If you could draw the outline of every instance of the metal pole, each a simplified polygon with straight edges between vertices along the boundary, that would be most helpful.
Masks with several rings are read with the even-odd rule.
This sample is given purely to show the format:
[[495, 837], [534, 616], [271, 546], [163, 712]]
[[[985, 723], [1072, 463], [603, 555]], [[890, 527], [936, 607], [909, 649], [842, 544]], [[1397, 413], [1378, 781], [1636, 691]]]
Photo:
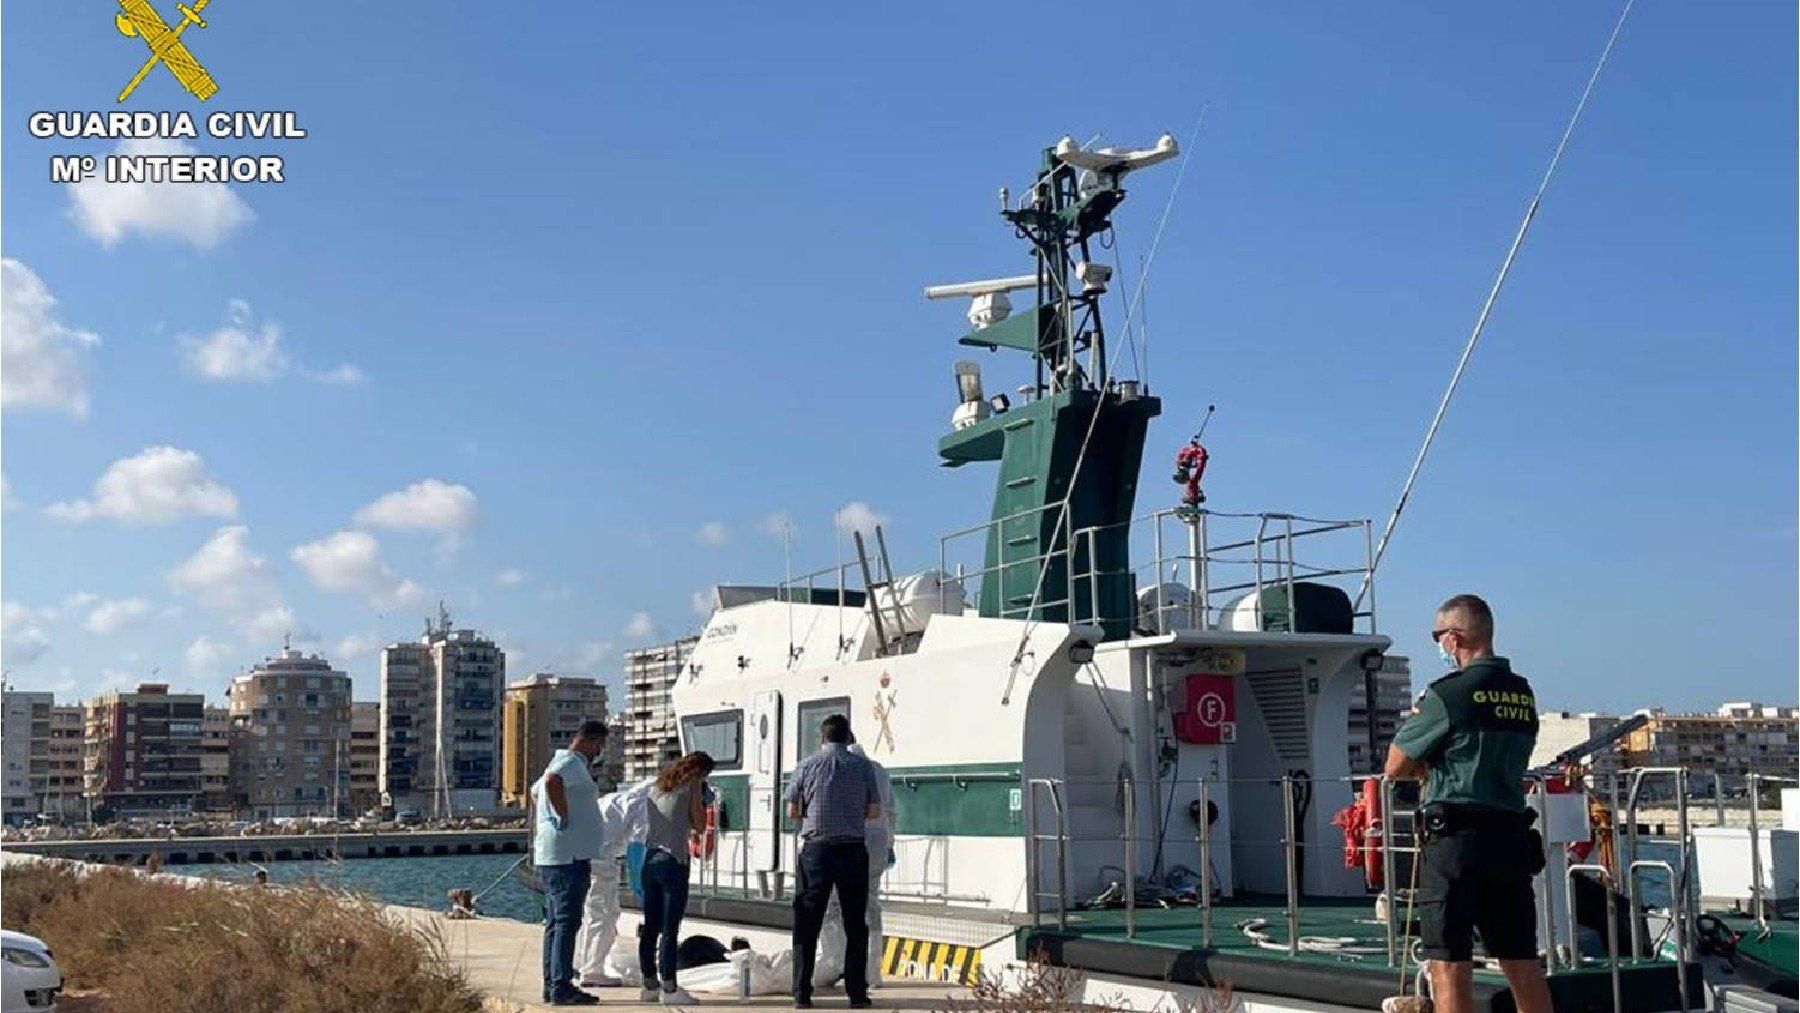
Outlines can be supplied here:
[[1210, 833], [1211, 819], [1210, 786], [1209, 781], [1203, 778], [1199, 782], [1200, 828], [1201, 890], [1200, 903], [1202, 918], [1202, 946], [1209, 948], [1212, 944], [1212, 904], [1211, 897], [1212, 887]]
[[1715, 772], [1713, 776], [1713, 791], [1715, 806], [1716, 821], [1715, 825], [1722, 827], [1726, 825], [1723, 785], [1721, 775]]
[[1066, 931], [1068, 926], [1067, 917], [1067, 901], [1068, 897], [1066, 852], [1067, 832], [1066, 815], [1061, 794], [1061, 783], [1053, 780], [1050, 784], [1052, 801], [1055, 810], [1057, 830], [1058, 918], [1059, 929]]
[[1622, 993], [1617, 947], [1616, 918], [1616, 906], [1611, 901], [1613, 885], [1610, 881], [1605, 866], [1598, 864], [1575, 864], [1568, 867], [1565, 874], [1565, 900], [1566, 936], [1573, 967], [1580, 968], [1582, 961], [1579, 957], [1574, 882], [1579, 873], [1595, 873], [1600, 878], [1607, 897], [1607, 946], [1612, 992], [1612, 1010], [1623, 1009], [1621, 1001]]
[[1152, 522], [1155, 560], [1152, 571], [1153, 583], [1155, 590], [1155, 621], [1153, 628], [1156, 633], [1161, 634], [1168, 632], [1165, 628], [1165, 598], [1163, 589], [1164, 581], [1161, 575], [1161, 566], [1164, 556], [1161, 522], [1161, 516], [1156, 516]]
[[1298, 954], [1298, 904], [1299, 892], [1296, 874], [1296, 837], [1293, 776], [1285, 773], [1281, 780], [1284, 832], [1283, 841], [1286, 877], [1288, 949], [1290, 957]]
[[1197, 589], [1199, 616], [1198, 629], [1212, 630], [1209, 582], [1209, 569], [1205, 555], [1205, 513], [1197, 513], [1189, 523], [1190, 551], [1190, 575], [1192, 585]]
[[[1398, 956], [1395, 909], [1399, 902], [1393, 850], [1395, 821], [1393, 815], [1392, 782], [1383, 774], [1379, 779], [1382, 875], [1388, 902], [1386, 906], [1385, 929], [1387, 963], [1389, 967], [1395, 967]], [[1413, 861], [1417, 864], [1420, 859], [1415, 849]], [[1413, 838], [1416, 850], [1416, 833]]]
[[1041, 928], [1041, 902], [1040, 865], [1038, 852], [1041, 845], [1037, 827], [1036, 811], [1037, 801], [1036, 789], [1037, 779], [1027, 779], [1025, 786], [1025, 813], [1027, 852], [1027, 890], [1028, 910], [1033, 926]]
[[[1751, 896], [1752, 913], [1756, 919], [1760, 931], [1766, 935], [1769, 929], [1766, 915], [1760, 846], [1760, 829], [1758, 812], [1760, 775], [1752, 773], [1746, 775], [1749, 802], [1748, 829], [1751, 858]], [[1683, 848], [1684, 860], [1686, 843], [1684, 826]]]
[[1135, 794], [1135, 785], [1132, 778], [1126, 776], [1123, 780], [1124, 788], [1124, 825], [1123, 829], [1124, 847], [1123, 863], [1125, 883], [1126, 939], [1132, 939], [1135, 935]]
[[[1689, 866], [1690, 829], [1688, 807], [1688, 773], [1685, 768], [1678, 768], [1675, 773], [1677, 804], [1678, 851], [1682, 875], [1678, 878], [1671, 893], [1671, 916], [1675, 919], [1678, 929], [1683, 927], [1688, 911], [1688, 896], [1685, 887], [1688, 881], [1686, 873]], [[1689, 959], [1689, 954], [1683, 949], [1678, 951], [1678, 960], [1684, 962]], [[1631, 911], [1635, 922], [1637, 909], [1633, 907]], [[1687, 935], [1684, 931], [1679, 933], [1683, 937]], [[1686, 1002], [1685, 992], [1682, 1001]]]
[[[1554, 973], [1558, 965], [1555, 942], [1552, 890], [1553, 882], [1550, 874], [1548, 861], [1550, 850], [1548, 827], [1547, 783], [1539, 777], [1537, 784], [1536, 799], [1540, 828], [1545, 842], [1544, 849], [1545, 870], [1538, 876], [1541, 888], [1539, 902], [1545, 946], [1546, 973]], [[1575, 950], [1571, 948], [1571, 960], [1575, 959]]]
[[[1686, 948], [1687, 940], [1684, 920], [1677, 915], [1672, 923], [1675, 932], [1677, 953], [1676, 968], [1681, 1013], [1689, 1013]], [[1675, 914], [1677, 903], [1685, 907], [1680, 898], [1681, 888], [1674, 864], [1658, 860], [1639, 860], [1631, 863], [1627, 874], [1635, 878], [1640, 868], [1662, 869], [1669, 878], [1672, 900], [1671, 913]], [[1638, 920], [1634, 911], [1632, 928], [1633, 934], [1634, 960], [1643, 957], [1638, 936]], [[1647, 956], [1654, 961], [1657, 955], [1653, 953]]]

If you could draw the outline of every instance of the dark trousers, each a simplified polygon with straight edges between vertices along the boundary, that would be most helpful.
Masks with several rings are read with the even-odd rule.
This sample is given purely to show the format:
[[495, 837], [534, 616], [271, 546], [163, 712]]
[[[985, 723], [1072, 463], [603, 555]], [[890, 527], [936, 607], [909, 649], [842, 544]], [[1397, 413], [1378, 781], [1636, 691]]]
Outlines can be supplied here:
[[819, 937], [832, 891], [836, 890], [846, 931], [845, 988], [851, 1000], [868, 998], [867, 965], [868, 930], [866, 921], [869, 857], [865, 844], [860, 841], [849, 842], [805, 844], [800, 853], [794, 909], [792, 994], [796, 998], [810, 998]]
[[543, 994], [547, 1001], [575, 992], [573, 963], [576, 939], [582, 919], [591, 871], [589, 862], [584, 860], [566, 864], [539, 866], [537, 870], [545, 886], [546, 906], [543, 952]]
[[643, 914], [638, 947], [643, 984], [647, 987], [656, 987], [659, 983], [664, 990], [674, 991], [676, 987], [676, 967], [680, 925], [688, 902], [690, 868], [664, 849], [651, 850], [644, 863], [641, 874], [643, 889]]

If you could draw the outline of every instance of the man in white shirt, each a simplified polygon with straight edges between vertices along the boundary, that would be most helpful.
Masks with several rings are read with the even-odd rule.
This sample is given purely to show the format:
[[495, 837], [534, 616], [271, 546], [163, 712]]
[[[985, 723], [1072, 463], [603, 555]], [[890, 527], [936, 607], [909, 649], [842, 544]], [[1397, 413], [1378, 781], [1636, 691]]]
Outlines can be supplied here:
[[557, 1006], [597, 1005], [599, 999], [575, 987], [573, 961], [576, 940], [591, 876], [591, 861], [601, 855], [603, 838], [597, 790], [589, 765], [602, 753], [608, 733], [607, 724], [598, 720], [585, 721], [567, 749], [555, 752], [542, 775], [532, 786], [533, 822], [533, 863], [546, 891], [546, 915], [543, 954], [543, 1000]]

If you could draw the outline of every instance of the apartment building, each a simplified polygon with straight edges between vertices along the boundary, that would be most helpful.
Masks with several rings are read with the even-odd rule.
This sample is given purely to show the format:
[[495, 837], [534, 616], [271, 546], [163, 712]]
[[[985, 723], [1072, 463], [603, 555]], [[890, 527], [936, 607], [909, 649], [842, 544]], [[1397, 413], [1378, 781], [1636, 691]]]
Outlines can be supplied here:
[[374, 701], [352, 702], [349, 756], [349, 811], [358, 814], [368, 812], [379, 804], [380, 797], [379, 776], [380, 752], [380, 704]]
[[554, 751], [567, 745], [586, 719], [606, 720], [607, 712], [607, 688], [594, 679], [541, 673], [506, 687], [503, 716], [501, 804], [522, 809], [528, 804], [530, 786], [542, 772]]
[[351, 679], [319, 655], [288, 648], [233, 679], [228, 692], [236, 753], [233, 789], [238, 804], [254, 818], [343, 815], [348, 802], [351, 731]]
[[67, 822], [86, 819], [86, 802], [84, 798], [85, 726], [84, 708], [81, 704], [53, 705], [51, 713], [47, 790], [42, 803], [42, 812], [56, 819]]
[[1401, 656], [1388, 655], [1383, 658], [1383, 667], [1375, 673], [1376, 708], [1375, 713], [1375, 752], [1372, 757], [1369, 752], [1369, 715], [1365, 693], [1352, 692], [1348, 720], [1348, 743], [1350, 771], [1357, 774], [1376, 772], [1385, 758], [1388, 747], [1413, 705], [1409, 659]]
[[90, 701], [85, 709], [84, 794], [98, 819], [182, 815], [194, 811], [202, 796], [205, 697], [200, 694], [171, 693], [168, 684], [144, 683], [134, 691], [106, 693]]
[[0, 804], [0, 816], [6, 824], [16, 825], [34, 821], [40, 811], [48, 788], [53, 696], [47, 692], [31, 692], [6, 689], [0, 695], [0, 760], [4, 766]]
[[214, 813], [230, 813], [236, 808], [232, 780], [231, 752], [232, 726], [230, 708], [209, 705], [204, 708], [202, 734], [202, 751], [201, 808]]
[[1712, 713], [1672, 714], [1657, 710], [1648, 711], [1650, 722], [1626, 736], [1624, 760], [1628, 766], [1680, 766], [1689, 769], [1690, 783], [1698, 786], [1712, 780], [1728, 791], [1742, 789], [1749, 774], [1793, 778], [1800, 758], [1800, 723], [1795, 708], [1748, 702], [1725, 703]]
[[699, 636], [692, 636], [667, 644], [628, 651], [625, 656], [626, 705], [624, 710], [625, 732], [623, 767], [625, 780], [629, 782], [654, 776], [660, 768], [680, 755], [679, 734], [671, 699], [671, 690], [677, 678], [685, 669]]
[[439, 617], [416, 642], [397, 642], [381, 651], [379, 786], [384, 804], [437, 817], [492, 814], [499, 809], [500, 739], [500, 706], [505, 677], [505, 655], [495, 642], [471, 629], [453, 629], [449, 615], [440, 607]]

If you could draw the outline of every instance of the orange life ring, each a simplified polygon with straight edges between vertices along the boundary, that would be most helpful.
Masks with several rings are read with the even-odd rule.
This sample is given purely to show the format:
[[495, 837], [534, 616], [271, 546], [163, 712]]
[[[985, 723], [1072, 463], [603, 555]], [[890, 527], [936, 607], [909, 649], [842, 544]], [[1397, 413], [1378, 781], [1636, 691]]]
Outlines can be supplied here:
[[715, 805], [704, 807], [705, 823], [699, 838], [690, 837], [689, 842], [690, 857], [696, 858], [711, 859], [716, 851], [718, 806]]

